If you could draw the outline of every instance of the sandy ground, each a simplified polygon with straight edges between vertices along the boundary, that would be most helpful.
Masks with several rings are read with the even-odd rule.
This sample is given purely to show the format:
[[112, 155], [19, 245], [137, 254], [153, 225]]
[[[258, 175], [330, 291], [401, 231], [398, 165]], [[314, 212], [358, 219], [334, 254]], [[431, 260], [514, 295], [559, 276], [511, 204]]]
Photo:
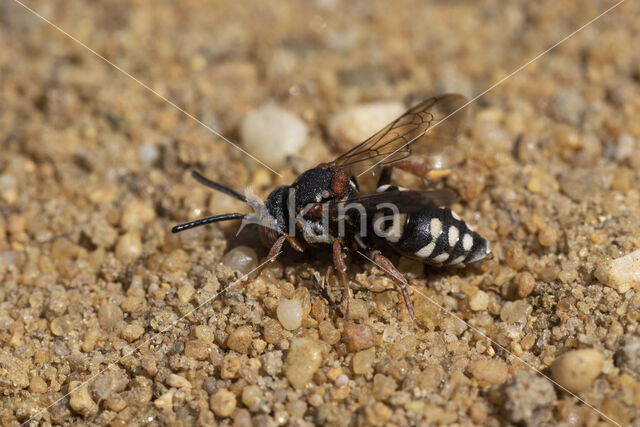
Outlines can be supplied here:
[[[355, 255], [347, 259], [353, 294], [351, 319], [344, 319], [339, 308], [329, 306], [311, 280], [315, 272], [323, 276], [332, 258], [324, 251], [286, 255], [247, 287], [236, 279], [262, 262], [267, 253], [250, 229], [235, 237], [236, 223], [225, 223], [174, 235], [169, 231], [174, 224], [205, 215], [244, 209], [241, 204], [194, 183], [188, 173], [191, 168], [241, 191], [249, 186], [261, 197], [317, 162], [328, 160], [354, 141], [335, 136], [351, 128], [349, 107], [386, 101], [398, 103], [451, 91], [475, 97], [615, 4], [608, 1], [359, 1], [319, 0], [306, 2], [210, 1], [27, 1], [29, 6], [146, 85], [146, 89], [12, 0], [0, 3], [0, 379], [2, 424], [179, 425], [330, 425], [485, 424], [640, 425], [640, 365], [638, 253], [640, 246], [640, 18], [640, 3], [628, 0], [475, 101], [455, 151], [468, 160], [442, 183], [461, 194], [453, 208], [491, 242], [494, 258], [463, 269], [430, 269], [390, 254], [409, 278], [417, 316], [430, 330], [416, 330], [396, 292], [372, 292], [391, 285], [381, 270]], [[240, 129], [247, 114], [268, 103], [296, 115], [308, 131], [303, 146], [276, 164], [277, 176], [160, 98], [157, 93], [233, 141], [241, 141]], [[329, 275], [328, 290], [337, 301], [342, 297], [334, 275]], [[268, 145], [251, 154], [267, 157], [283, 148]], [[340, 114], [348, 114], [337, 131], [330, 126]], [[399, 181], [415, 188], [423, 184], [401, 175]]]

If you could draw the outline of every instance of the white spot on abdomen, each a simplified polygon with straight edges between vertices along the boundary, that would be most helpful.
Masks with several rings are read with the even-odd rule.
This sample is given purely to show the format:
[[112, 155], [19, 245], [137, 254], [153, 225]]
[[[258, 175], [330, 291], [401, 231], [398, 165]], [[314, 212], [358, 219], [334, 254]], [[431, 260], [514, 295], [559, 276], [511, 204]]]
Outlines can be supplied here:
[[455, 246], [459, 238], [459, 231], [457, 227], [455, 226], [450, 226], [449, 230], [448, 231], [448, 240], [449, 244], [451, 247]]
[[430, 233], [434, 241], [438, 239], [442, 233], [442, 222], [437, 218], [432, 218], [430, 222]]
[[469, 234], [465, 234], [463, 238], [463, 248], [465, 251], [469, 251], [472, 248], [473, 244], [473, 237]]
[[433, 258], [433, 261], [438, 263], [442, 263], [448, 259], [449, 258], [449, 254], [447, 253], [443, 253]]
[[417, 252], [416, 253], [417, 256], [423, 258], [427, 258], [432, 254], [434, 250], [436, 245], [435, 241], [433, 241], [426, 246], [422, 248]]

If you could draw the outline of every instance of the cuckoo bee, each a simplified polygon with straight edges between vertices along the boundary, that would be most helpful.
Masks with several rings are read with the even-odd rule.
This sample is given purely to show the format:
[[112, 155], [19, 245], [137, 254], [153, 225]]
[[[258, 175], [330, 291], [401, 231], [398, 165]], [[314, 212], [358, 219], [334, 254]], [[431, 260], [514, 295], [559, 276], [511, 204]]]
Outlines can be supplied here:
[[[343, 289], [346, 318], [349, 311], [349, 284], [345, 259], [347, 252], [359, 251], [379, 266], [398, 288], [413, 322], [420, 328], [425, 328], [415, 317], [407, 289], [407, 280], [378, 248], [387, 245], [402, 255], [436, 266], [461, 265], [480, 261], [490, 253], [489, 243], [447, 207], [457, 199], [455, 192], [447, 189], [409, 190], [391, 184], [392, 170], [399, 169], [430, 181], [443, 173], [409, 157], [416, 148], [424, 149], [433, 154], [445, 148], [454, 138], [455, 132], [463, 118], [467, 98], [457, 94], [446, 94], [422, 101], [365, 141], [330, 162], [321, 164], [303, 173], [290, 185], [275, 188], [263, 203], [210, 180], [193, 171], [192, 176], [202, 184], [249, 204], [255, 209], [255, 214], [230, 213], [203, 218], [175, 226], [174, 233], [214, 222], [239, 219], [246, 223], [258, 223], [260, 241], [270, 249], [268, 259], [275, 260], [286, 241], [294, 250], [302, 252], [310, 246], [330, 246], [333, 254], [333, 263]], [[379, 179], [376, 193], [364, 195], [360, 193], [357, 177], [370, 170], [379, 170]], [[265, 267], [266, 263], [256, 271], [256, 278]], [[366, 167], [365, 172], [356, 171]]]

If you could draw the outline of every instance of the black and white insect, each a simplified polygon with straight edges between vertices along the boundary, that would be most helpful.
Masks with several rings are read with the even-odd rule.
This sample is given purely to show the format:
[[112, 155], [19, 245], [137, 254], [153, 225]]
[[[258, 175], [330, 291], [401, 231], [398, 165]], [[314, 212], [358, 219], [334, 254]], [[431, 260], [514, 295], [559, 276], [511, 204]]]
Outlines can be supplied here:
[[[423, 100], [368, 139], [330, 162], [321, 164], [303, 173], [289, 186], [280, 186], [271, 192], [263, 204], [192, 171], [194, 178], [203, 184], [251, 205], [257, 213], [253, 214], [231, 213], [207, 217], [175, 226], [174, 233], [210, 223], [235, 219], [258, 224], [260, 239], [270, 250], [267, 258], [274, 261], [286, 241], [294, 250], [302, 252], [309, 246], [328, 245], [332, 247], [334, 265], [343, 288], [346, 318], [349, 311], [349, 285], [345, 260], [346, 252], [363, 251], [396, 284], [411, 318], [417, 326], [424, 329], [423, 325], [416, 319], [407, 289], [407, 280], [377, 247], [389, 246], [402, 255], [436, 266], [461, 265], [483, 260], [490, 252], [489, 243], [447, 207], [457, 199], [456, 193], [447, 189], [409, 190], [391, 185], [392, 169], [403, 170], [426, 180], [444, 175], [446, 171], [429, 168], [425, 163], [408, 158], [416, 147], [421, 147], [432, 153], [442, 149], [450, 142], [463, 117], [462, 111], [467, 99], [457, 94], [447, 94]], [[381, 170], [376, 193], [361, 196], [354, 169], [373, 163]], [[256, 278], [266, 266], [266, 262], [255, 272]], [[434, 132], [427, 133], [433, 123]]]

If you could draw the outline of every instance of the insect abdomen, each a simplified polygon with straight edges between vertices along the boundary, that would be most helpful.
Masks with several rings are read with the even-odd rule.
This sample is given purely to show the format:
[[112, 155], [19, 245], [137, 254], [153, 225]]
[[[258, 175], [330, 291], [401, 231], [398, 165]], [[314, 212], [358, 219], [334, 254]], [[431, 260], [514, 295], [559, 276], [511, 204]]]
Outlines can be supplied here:
[[[403, 255], [434, 265], [451, 265], [476, 262], [485, 258], [490, 253], [489, 242], [474, 231], [454, 212], [447, 208], [435, 208], [415, 213], [394, 215], [393, 219], [381, 220], [382, 214], [378, 214], [374, 221], [374, 231], [386, 239], [391, 246]], [[378, 191], [389, 191], [401, 189], [393, 186], [381, 186]]]

